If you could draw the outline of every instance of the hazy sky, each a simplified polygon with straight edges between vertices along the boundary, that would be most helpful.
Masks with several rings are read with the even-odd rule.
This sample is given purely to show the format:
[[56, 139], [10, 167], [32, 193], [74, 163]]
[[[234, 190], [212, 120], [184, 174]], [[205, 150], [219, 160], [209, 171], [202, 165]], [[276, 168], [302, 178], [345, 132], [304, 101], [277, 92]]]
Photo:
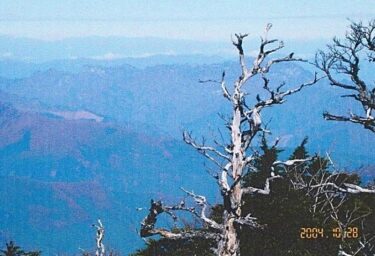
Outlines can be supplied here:
[[358, 20], [367, 20], [375, 17], [375, 0], [263, 0], [259, 1], [233, 0], [224, 1], [220, 0], [183, 0], [161, 0], [157, 1], [133, 0], [8, 0], [0, 0], [0, 34], [53, 40], [62, 38], [92, 35], [106, 36], [110, 35], [131, 36], [148, 36], [220, 41], [228, 39], [231, 33], [238, 32], [245, 32], [260, 35], [266, 23], [270, 22], [274, 24], [273, 35], [288, 38], [305, 40], [319, 38], [330, 38], [344, 32], [348, 23], [347, 19]]

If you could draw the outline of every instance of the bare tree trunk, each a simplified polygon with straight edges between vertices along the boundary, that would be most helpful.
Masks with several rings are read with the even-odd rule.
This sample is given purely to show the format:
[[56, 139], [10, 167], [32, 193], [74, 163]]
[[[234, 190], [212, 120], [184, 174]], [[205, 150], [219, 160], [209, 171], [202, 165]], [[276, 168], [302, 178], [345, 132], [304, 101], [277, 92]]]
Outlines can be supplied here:
[[235, 226], [235, 217], [230, 215], [232, 214], [224, 213], [227, 216], [224, 216], [225, 220], [224, 219], [225, 223], [224, 228], [225, 228], [223, 236], [221, 241], [219, 242], [218, 255], [223, 256], [236, 256], [240, 255], [240, 241], [237, 234]]
[[98, 224], [98, 225], [93, 224], [93, 228], [94, 226], [97, 230], [96, 235], [96, 244], [97, 248], [95, 254], [97, 256], [105, 256], [105, 247], [103, 243], [104, 233], [105, 232], [104, 227], [100, 219], [97, 220]]
[[242, 174], [242, 170], [244, 165], [243, 158], [244, 160], [241, 138], [242, 138], [241, 121], [240, 90], [236, 88], [236, 90], [233, 96], [233, 106], [234, 104], [233, 118], [231, 126], [231, 138], [233, 147], [232, 162], [232, 176], [236, 184], [233, 188], [233, 190], [224, 204], [225, 210], [223, 218], [224, 224], [223, 236], [219, 248], [219, 255], [224, 256], [231, 256], [240, 255], [240, 251], [239, 247], [240, 243], [235, 226], [236, 225], [235, 221], [241, 214], [241, 207], [240, 207], [242, 195], [241, 185], [239, 181]]

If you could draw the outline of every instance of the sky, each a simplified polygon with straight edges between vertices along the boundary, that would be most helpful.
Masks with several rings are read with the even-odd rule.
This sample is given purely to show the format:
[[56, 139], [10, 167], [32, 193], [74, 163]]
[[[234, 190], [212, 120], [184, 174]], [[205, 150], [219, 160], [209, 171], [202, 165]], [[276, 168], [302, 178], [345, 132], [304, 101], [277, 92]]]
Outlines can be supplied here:
[[228, 1], [214, 0], [195, 1], [191, 0], [162, 0], [156, 1], [134, 0], [0, 0], [0, 35], [9, 35], [17, 37], [26, 37], [47, 40], [57, 40], [72, 37], [101, 36], [153, 37], [187, 39], [203, 41], [219, 41], [228, 40], [233, 33], [240, 32], [260, 35], [266, 24], [270, 22], [274, 25], [273, 35], [290, 39], [305, 40], [331, 38], [335, 35], [343, 34], [349, 23], [348, 19], [365, 21], [375, 17], [374, 0], [262, 0], [232, 0]]

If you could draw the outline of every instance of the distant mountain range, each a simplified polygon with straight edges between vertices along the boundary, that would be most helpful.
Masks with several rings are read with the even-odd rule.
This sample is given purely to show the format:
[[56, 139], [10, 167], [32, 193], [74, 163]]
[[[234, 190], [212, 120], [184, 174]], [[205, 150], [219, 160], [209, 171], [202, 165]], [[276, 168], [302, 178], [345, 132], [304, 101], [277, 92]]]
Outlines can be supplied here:
[[68, 59], [53, 60], [39, 63], [24, 61], [11, 58], [0, 58], [0, 77], [7, 78], [24, 78], [32, 76], [35, 72], [42, 72], [51, 69], [71, 73], [81, 72], [88, 69], [90, 67], [105, 67], [109, 68], [118, 67], [129, 65], [138, 68], [144, 68], [159, 65], [180, 65], [184, 64], [191, 65], [211, 64], [224, 62], [226, 58], [220, 56], [199, 54], [189, 55], [167, 55], [156, 55], [139, 58], [131, 58], [131, 57], [115, 59], [96, 59], [90, 58]]
[[[79, 59], [84, 58], [98, 60], [114, 60], [124, 58], [133, 58], [146, 57], [156, 55], [167, 55], [172, 56], [179, 55], [197, 55], [229, 57], [233, 57], [235, 52], [231, 45], [231, 35], [228, 34], [228, 41], [200, 41], [177, 39], [170, 39], [154, 37], [124, 37], [116, 36], [102, 37], [98, 36], [69, 38], [61, 40], [49, 41], [27, 38], [23, 38], [0, 35], [0, 59], [24, 61], [35, 63], [46, 62], [61, 59]], [[323, 47], [327, 42], [321, 40], [299, 41], [291, 40], [287, 42], [287, 51], [296, 51], [305, 57], [312, 56], [317, 49]], [[259, 44], [259, 37], [250, 35], [247, 44], [250, 53], [253, 49], [257, 49]]]
[[[208, 196], [210, 202], [216, 202], [217, 191], [215, 184], [204, 171], [203, 158], [181, 141], [181, 133], [183, 129], [191, 130], [196, 137], [203, 135], [210, 140], [213, 133], [220, 138], [219, 127], [225, 136], [225, 129], [217, 113], [229, 114], [231, 109], [222, 97], [219, 86], [214, 83], [199, 83], [199, 80], [218, 79], [224, 69], [229, 87], [240, 73], [237, 62], [215, 59], [205, 64], [199, 56], [178, 58], [155, 59], [148, 64], [146, 59], [124, 59], [120, 61], [65, 60], [36, 64], [9, 61], [7, 75], [0, 79], [0, 194], [0, 217], [0, 241], [15, 239], [17, 243], [28, 247], [42, 249], [47, 256], [59, 252], [77, 253], [79, 247], [91, 250], [94, 246], [94, 231], [90, 225], [100, 216], [106, 226], [106, 245], [128, 253], [142, 245], [142, 241], [135, 233], [151, 198], [161, 198], [168, 201], [177, 201], [183, 195], [178, 188], [183, 187]], [[327, 109], [334, 113], [345, 113], [350, 109], [356, 110], [357, 106], [337, 97], [343, 93], [321, 82], [288, 99], [285, 104], [264, 111], [263, 118], [272, 132], [271, 139], [279, 135], [286, 156], [305, 136], [309, 136], [308, 148], [311, 154], [330, 152], [337, 166], [352, 170], [359, 167], [367, 182], [373, 178], [375, 156], [371, 146], [375, 144], [375, 136], [357, 125], [323, 121], [322, 112]], [[286, 80], [286, 87], [293, 87], [312, 78], [312, 73], [303, 66], [288, 64], [276, 67], [270, 76], [273, 87]], [[264, 98], [259, 80], [255, 80], [246, 85], [250, 105], [258, 93]], [[137, 206], [145, 209], [137, 212]], [[0, 62], [5, 68], [7, 62]]]
[[55, 41], [45, 41], [36, 39], [24, 38], [18, 38], [7, 36], [0, 36], [0, 57], [7, 59], [11, 59], [35, 62], [49, 61], [59, 59], [66, 59], [89, 58], [99, 60], [113, 60], [128, 57], [145, 57], [159, 54], [168, 55], [197, 54], [214, 55], [221, 54], [228, 51], [228, 42], [204, 42], [188, 40], [167, 39], [152, 37], [133, 38], [112, 36], [110, 37], [101, 37], [97, 36], [78, 38], [71, 38]]
[[[180, 139], [182, 129], [193, 130], [196, 135], [210, 137], [210, 127], [216, 131], [223, 124], [216, 113], [227, 113], [231, 110], [223, 98], [219, 86], [211, 83], [201, 84], [198, 80], [214, 79], [219, 78], [224, 69], [227, 74], [228, 85], [232, 84], [239, 72], [238, 63], [226, 61], [220, 64], [211, 64], [193, 65], [185, 64], [159, 65], [141, 68], [125, 64], [118, 66], [85, 66], [75, 72], [71, 72], [54, 69], [49, 69], [37, 72], [26, 78], [10, 79], [0, 79], [0, 100], [13, 104], [16, 108], [43, 113], [55, 113], [86, 112], [106, 121], [122, 124], [127, 124], [143, 132], [153, 133]], [[348, 109], [355, 110], [359, 107], [346, 99], [341, 99], [342, 91], [336, 88], [329, 87], [326, 83], [322, 82], [290, 98], [287, 103], [265, 112], [264, 118], [269, 121], [274, 135], [284, 137], [285, 145], [298, 143], [305, 136], [310, 136], [312, 150], [321, 152], [330, 151], [344, 167], [352, 167], [373, 162], [375, 156], [366, 147], [360, 148], [363, 143], [375, 142], [374, 136], [367, 131], [355, 125], [323, 121], [322, 114], [325, 109], [335, 113], [347, 113]], [[299, 66], [289, 64], [275, 67], [270, 77], [274, 86], [285, 80], [291, 88], [312, 78], [312, 74]], [[253, 80], [247, 86], [249, 93], [249, 100], [255, 100], [255, 96], [262, 91], [259, 80]]]

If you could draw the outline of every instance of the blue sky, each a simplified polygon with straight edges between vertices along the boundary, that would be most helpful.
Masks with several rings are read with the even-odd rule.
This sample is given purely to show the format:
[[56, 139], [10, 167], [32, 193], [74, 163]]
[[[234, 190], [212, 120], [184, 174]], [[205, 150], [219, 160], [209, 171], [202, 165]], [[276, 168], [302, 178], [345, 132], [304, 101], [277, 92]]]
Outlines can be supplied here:
[[270, 22], [274, 24], [273, 36], [302, 40], [329, 38], [343, 33], [348, 23], [347, 18], [354, 20], [367, 20], [375, 17], [374, 0], [342, 0], [338, 1], [328, 0], [272, 0], [252, 1], [238, 0], [224, 1], [220, 0], [192, 1], [162, 0], [158, 1], [132, 0], [49, 0], [0, 0], [0, 34], [36, 38], [48, 40], [94, 35], [107, 36], [113, 35], [134, 37], [151, 36], [167, 38], [178, 38], [208, 41], [219, 41], [228, 40], [231, 33], [240, 31], [260, 35], [266, 23]]

